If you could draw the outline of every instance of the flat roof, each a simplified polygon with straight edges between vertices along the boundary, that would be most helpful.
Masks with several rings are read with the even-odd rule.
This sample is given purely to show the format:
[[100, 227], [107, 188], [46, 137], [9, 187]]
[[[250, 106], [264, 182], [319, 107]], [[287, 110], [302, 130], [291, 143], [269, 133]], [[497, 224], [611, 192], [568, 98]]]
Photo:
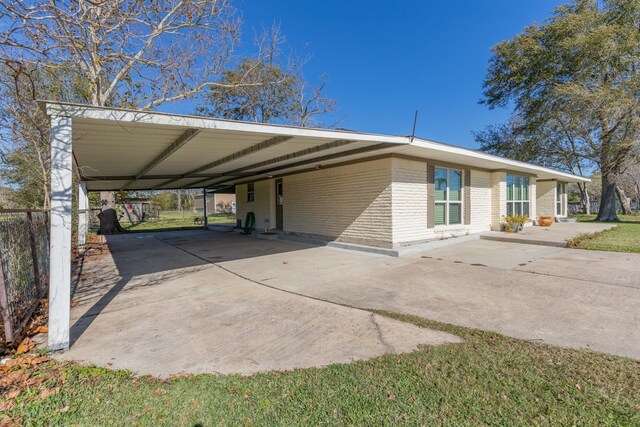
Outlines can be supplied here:
[[226, 120], [197, 116], [91, 106], [78, 104], [46, 101], [38, 102], [48, 116], [63, 116], [72, 118], [72, 135], [74, 160], [89, 191], [110, 190], [140, 190], [190, 188], [222, 188], [252, 179], [262, 179], [307, 169], [386, 154], [398, 154], [491, 170], [507, 170], [535, 175], [541, 179], [556, 179], [571, 182], [590, 180], [578, 176], [465, 148], [419, 138], [383, 135], [336, 129], [322, 129]]

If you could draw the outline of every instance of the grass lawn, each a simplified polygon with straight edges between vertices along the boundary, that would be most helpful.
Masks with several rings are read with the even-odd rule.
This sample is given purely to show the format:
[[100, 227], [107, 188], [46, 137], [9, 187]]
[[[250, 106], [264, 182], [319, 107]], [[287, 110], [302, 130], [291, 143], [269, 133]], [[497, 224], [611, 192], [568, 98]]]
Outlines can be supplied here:
[[[129, 232], [169, 231], [195, 229], [202, 229], [203, 224], [194, 224], [194, 218], [200, 218], [204, 215], [190, 212], [170, 212], [162, 211], [159, 219], [150, 219], [146, 221], [132, 224], [125, 221], [121, 222], [122, 227]], [[235, 214], [209, 214], [208, 218], [209, 224], [218, 223], [235, 223]]]
[[[622, 252], [640, 253], [640, 216], [634, 215], [619, 215], [621, 222], [614, 228], [603, 232], [579, 236], [568, 243], [570, 247], [582, 249]], [[581, 222], [589, 222], [595, 219], [596, 215], [577, 215], [576, 218]]]
[[[47, 378], [43, 384], [26, 388], [15, 399], [15, 407], [3, 413], [30, 425], [310, 425], [524, 425], [640, 425], [640, 362], [587, 351], [566, 349], [506, 337], [498, 334], [442, 324], [411, 316], [381, 313], [408, 322], [453, 333], [465, 339], [465, 343], [431, 347], [425, 346], [410, 354], [384, 356], [370, 360], [322, 368], [260, 374], [246, 377], [207, 375], [177, 377], [167, 380], [133, 376], [127, 372], [81, 366], [76, 364], [50, 362], [34, 367], [30, 378]], [[39, 396], [43, 387], [57, 392], [47, 397]], [[188, 342], [184, 342], [184, 351], [189, 351]]]

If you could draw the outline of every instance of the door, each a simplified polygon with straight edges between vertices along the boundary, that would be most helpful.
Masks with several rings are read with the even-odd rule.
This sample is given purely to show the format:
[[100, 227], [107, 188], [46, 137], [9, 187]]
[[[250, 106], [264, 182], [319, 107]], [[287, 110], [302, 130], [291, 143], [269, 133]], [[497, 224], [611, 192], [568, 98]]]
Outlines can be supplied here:
[[276, 229], [283, 230], [283, 183], [281, 178], [276, 181]]

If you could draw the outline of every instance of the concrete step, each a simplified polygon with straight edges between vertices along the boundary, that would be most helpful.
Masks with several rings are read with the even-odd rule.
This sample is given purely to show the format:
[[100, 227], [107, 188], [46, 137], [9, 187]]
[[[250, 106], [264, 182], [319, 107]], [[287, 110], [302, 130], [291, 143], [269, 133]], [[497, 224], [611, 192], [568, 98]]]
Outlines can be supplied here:
[[507, 236], [501, 236], [502, 232], [492, 232], [488, 233], [484, 233], [480, 235], [480, 239], [485, 240], [498, 241], [503, 242], [524, 244], [545, 246], [554, 247], [566, 247], [566, 242], [555, 240], [550, 240], [536, 239], [529, 237], [517, 237], [517, 233], [511, 234]]

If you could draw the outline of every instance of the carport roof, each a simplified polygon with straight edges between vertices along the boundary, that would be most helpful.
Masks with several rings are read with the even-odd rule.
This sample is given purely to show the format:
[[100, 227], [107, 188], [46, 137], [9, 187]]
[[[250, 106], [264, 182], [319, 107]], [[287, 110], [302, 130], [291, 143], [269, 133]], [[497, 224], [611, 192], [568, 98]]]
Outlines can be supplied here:
[[202, 117], [133, 110], [98, 107], [67, 103], [41, 101], [40, 105], [48, 116], [72, 117], [72, 134], [74, 159], [88, 190], [140, 190], [182, 188], [224, 188], [239, 182], [266, 178], [318, 167], [385, 154], [400, 154], [490, 170], [508, 170], [536, 175], [539, 179], [557, 179], [567, 181], [589, 181], [573, 175], [464, 148], [406, 136], [391, 136], [341, 130], [306, 128], [225, 120]]

